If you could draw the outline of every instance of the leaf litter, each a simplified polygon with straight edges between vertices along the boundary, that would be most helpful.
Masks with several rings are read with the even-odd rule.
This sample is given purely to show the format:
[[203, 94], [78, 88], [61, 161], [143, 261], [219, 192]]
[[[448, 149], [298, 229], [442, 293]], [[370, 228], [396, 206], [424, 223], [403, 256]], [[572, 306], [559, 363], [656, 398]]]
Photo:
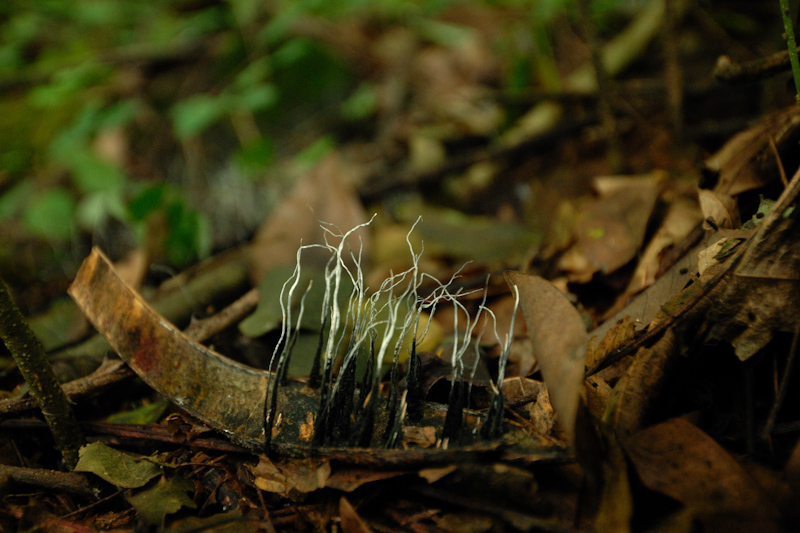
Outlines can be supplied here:
[[[259, 368], [235, 361], [185, 336], [118, 277], [99, 251], [93, 253], [71, 290], [91, 321], [147, 384], [171, 400], [173, 434], [178, 414], [205, 422], [160, 456], [176, 473], [121, 453], [82, 468], [119, 487], [139, 490], [125, 496], [142, 524], [167, 525], [170, 530], [226, 526], [226, 519], [264, 531], [340, 527], [346, 531], [365, 531], [386, 526], [422, 530], [637, 530], [642, 527], [771, 530], [796, 521], [796, 411], [784, 397], [797, 398], [790, 377], [789, 340], [798, 333], [796, 175], [771, 209], [762, 211], [754, 228], [739, 227], [750, 215], [751, 191], [775, 182], [774, 158], [764, 157], [771, 138], [784, 153], [793, 137], [796, 113], [787, 109], [734, 138], [706, 163], [707, 180], [697, 200], [660, 171], [595, 180], [595, 195], [560, 195], [561, 226], [544, 238], [517, 221], [511, 224], [400, 198], [371, 227], [356, 189], [339, 175], [369, 173], [345, 158], [344, 148], [317, 165], [264, 224], [248, 249], [251, 283], [260, 287], [258, 311], [237, 325], [247, 347], [263, 348]], [[481, 79], [496, 69], [476, 33], [455, 35], [433, 25], [424, 39], [455, 38], [453, 48], [433, 48], [412, 32], [382, 35], [387, 76], [404, 77], [418, 114], [431, 113], [431, 123], [396, 128], [394, 140], [407, 142], [409, 177], [433, 173], [445, 163], [450, 141], [461, 135], [485, 135], [500, 128], [496, 106], [481, 107]], [[517, 144], [565, 112], [548, 102], [522, 120], [505, 142]], [[523, 345], [513, 319], [503, 319], [494, 303], [502, 298], [520, 306], [529, 340], [515, 357], [511, 341]], [[387, 227], [396, 233], [407, 257], [389, 268], [376, 258]], [[291, 370], [293, 351], [320, 356], [316, 384]], [[432, 347], [402, 344], [394, 333], [430, 333], [436, 326], [446, 333]], [[204, 454], [189, 452], [208, 431], [235, 444]], [[402, 106], [386, 79], [376, 85], [378, 106]], [[417, 54], [420, 77], [410, 81], [402, 66]], [[487, 282], [484, 272], [511, 268], [508, 288], [495, 276]], [[211, 343], [232, 357], [239, 357], [218, 331]], [[781, 412], [763, 438], [758, 436], [767, 412]], [[593, 291], [613, 295], [603, 304], [583, 296]], [[118, 501], [106, 514], [127, 524]], [[100, 448], [93, 443], [81, 451], [88, 461]], [[469, 180], [449, 182], [457, 188], [481, 175], [474, 166]], [[418, 243], [410, 231], [421, 212]], [[659, 511], [646, 519], [640, 515], [653, 503]], [[453, 195], [468, 201], [478, 188]], [[418, 321], [424, 308], [435, 326]], [[702, 218], [708, 228], [691, 237]], [[160, 446], [132, 440], [126, 446]], [[192, 508], [201, 509], [203, 518], [190, 517]], [[139, 437], [157, 428], [144, 424]], [[466, 258], [477, 263], [458, 270]], [[576, 74], [569, 86], [582, 87]]]

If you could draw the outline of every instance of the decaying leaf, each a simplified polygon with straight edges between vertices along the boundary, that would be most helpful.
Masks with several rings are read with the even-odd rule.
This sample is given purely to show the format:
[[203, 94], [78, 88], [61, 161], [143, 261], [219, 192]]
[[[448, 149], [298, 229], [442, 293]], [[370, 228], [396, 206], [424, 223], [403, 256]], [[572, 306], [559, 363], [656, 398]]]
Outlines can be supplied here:
[[771, 137], [780, 150], [790, 151], [795, 150], [800, 131], [800, 111], [794, 105], [771, 115], [751, 128], [738, 134], [731, 139], [717, 152], [705, 161], [706, 172], [714, 176], [717, 181], [713, 190], [732, 196], [766, 185], [777, 174], [774, 170], [776, 165], [775, 158], [770, 151], [769, 144]]
[[453, 472], [459, 468], [455, 465], [447, 465], [449, 466], [431, 468], [423, 469], [418, 472], [419, 477], [423, 478], [429, 483], [433, 483], [443, 478]]
[[443, 515], [436, 525], [438, 530], [444, 533], [484, 533], [492, 530], [495, 525], [495, 520], [490, 516], [484, 514], [472, 513], [467, 512], [465, 513], [448, 513]]
[[698, 190], [698, 197], [703, 215], [704, 219], [713, 221], [717, 228], [732, 229], [739, 228], [741, 224], [738, 206], [735, 199], [731, 196], [727, 194], [704, 189]]
[[596, 199], [586, 199], [577, 210], [573, 229], [575, 244], [559, 259], [558, 267], [569, 274], [571, 281], [588, 282], [597, 271], [606, 274], [615, 271], [634, 258], [643, 241], [647, 224], [659, 195], [665, 174], [662, 170], [643, 176], [619, 176], [598, 178], [596, 184], [600, 196]]
[[146, 523], [152, 525], [161, 525], [166, 515], [174, 513], [185, 507], [196, 509], [196, 504], [188, 497], [187, 492], [194, 492], [194, 484], [180, 477], [162, 478], [155, 486], [145, 489], [133, 495], [126, 496], [127, 501], [136, 508], [139, 517]]
[[318, 459], [278, 459], [272, 460], [262, 454], [257, 465], [247, 467], [255, 477], [254, 484], [263, 491], [280, 494], [285, 497], [296, 498], [300, 495], [315, 491], [326, 486], [327, 481], [331, 473], [330, 463], [326, 460]]
[[642, 347], [636, 355], [632, 363], [617, 383], [607, 405], [607, 410], [603, 421], [619, 438], [623, 438], [639, 430], [651, 405], [658, 399], [663, 386], [665, 377], [668, 373], [670, 360], [676, 355], [676, 336], [672, 330], [667, 330], [653, 347]]
[[[336, 154], [332, 154], [299, 181], [294, 190], [281, 203], [258, 230], [253, 240], [251, 251], [252, 270], [251, 279], [257, 283], [268, 270], [279, 265], [294, 265], [298, 247], [302, 244], [323, 243], [324, 233], [318, 221], [323, 220], [342, 229], [353, 228], [367, 221], [367, 217], [352, 185], [343, 174], [348, 171], [344, 163]], [[353, 234], [350, 241], [355, 251], [363, 248], [363, 254], [369, 254], [370, 234], [365, 228]], [[320, 265], [324, 267], [329, 255], [325, 254], [317, 258]], [[310, 264], [314, 264], [314, 254], [310, 253], [305, 255]]]
[[670, 204], [658, 229], [649, 241], [639, 260], [639, 262], [623, 297], [627, 300], [633, 295], [652, 285], [656, 282], [656, 277], [661, 270], [662, 254], [667, 250], [679, 243], [690, 234], [701, 218], [697, 205], [686, 200], [679, 200]]
[[712, 325], [707, 337], [712, 340], [724, 340], [732, 343], [739, 358], [744, 360], [755, 354], [769, 342], [776, 331], [794, 332], [800, 320], [800, 226], [794, 218], [781, 218], [767, 231], [754, 234], [746, 252], [716, 304], [710, 310], [708, 320]]
[[114, 449], [100, 442], [94, 442], [81, 447], [79, 454], [79, 460], [74, 470], [81, 472], [90, 472], [115, 485], [122, 488], [136, 488], [144, 486], [147, 482], [161, 474], [161, 469], [159, 465], [145, 459], [137, 459], [128, 454]]
[[706, 531], [780, 531], [778, 510], [762, 491], [759, 486], [729, 454], [711, 438], [695, 426], [682, 419], [673, 419], [642, 431], [623, 441], [623, 446], [634, 465], [643, 483], [651, 489], [665, 494], [679, 501], [692, 510], [703, 523]]
[[575, 307], [569, 302], [564, 294], [543, 278], [509, 271], [506, 276], [510, 283], [518, 287], [520, 295], [520, 304], [537, 359], [553, 406], [558, 415], [558, 419], [567, 436], [571, 444], [575, 435], [575, 423], [583, 380], [587, 338], [584, 322]]
[[349, 501], [344, 497], [340, 497], [339, 514], [341, 522], [341, 526], [343, 533], [371, 533], [371, 529], [366, 524]]
[[368, 483], [389, 479], [405, 475], [409, 472], [394, 470], [377, 470], [361, 468], [344, 468], [340, 467], [335, 469], [327, 479], [325, 487], [346, 492], [351, 492]]
[[603, 477], [603, 486], [601, 491], [598, 511], [594, 521], [594, 531], [611, 531], [623, 533], [631, 530], [631, 519], [633, 515], [633, 500], [628, 473], [628, 466], [619, 443], [613, 436], [609, 436], [606, 440], [605, 454], [602, 467]]
[[536, 434], [543, 437], [552, 437], [556, 426], [556, 417], [546, 385], [542, 382], [526, 378], [515, 377], [506, 379], [503, 384], [503, 393], [507, 403], [511, 405], [522, 404], [528, 413], [528, 417]]
[[80, 269], [69, 291], [89, 319], [117, 352], [145, 382], [195, 416], [214, 427], [225, 430], [243, 442], [256, 443], [264, 440], [263, 406], [265, 401], [267, 381], [273, 378], [271, 374], [247, 367], [222, 356], [189, 339], [186, 335], [159, 315], [136, 293], [126, 286], [116, 274], [108, 259], [99, 249], [95, 248]]
[[248, 519], [244, 516], [240, 507], [228, 512], [217, 514], [200, 518], [196, 517], [192, 517], [186, 518], [172, 524], [169, 529], [170, 533], [190, 533], [202, 531], [207, 531], [217, 533], [256, 533], [259, 529], [259, 521]]

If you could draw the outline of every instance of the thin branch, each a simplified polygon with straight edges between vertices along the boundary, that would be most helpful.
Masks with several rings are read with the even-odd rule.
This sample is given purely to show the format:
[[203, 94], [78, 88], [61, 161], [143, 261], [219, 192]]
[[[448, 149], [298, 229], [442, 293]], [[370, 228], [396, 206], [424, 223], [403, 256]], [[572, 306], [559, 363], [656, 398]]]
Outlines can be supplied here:
[[798, 59], [797, 49], [794, 32], [788, 0], [780, 0], [781, 14], [783, 20], [785, 32], [784, 36], [787, 42], [788, 52], [793, 74], [794, 81], [797, 93], [796, 98], [797, 103], [800, 105], [800, 62]]
[[57, 447], [61, 452], [67, 465], [71, 470], [77, 464], [79, 447], [85, 442], [67, 398], [57, 379], [40, 343], [26, 322], [4, 283], [0, 279], [0, 336], [13, 357], [32, 395], [36, 400], [51, 430]]

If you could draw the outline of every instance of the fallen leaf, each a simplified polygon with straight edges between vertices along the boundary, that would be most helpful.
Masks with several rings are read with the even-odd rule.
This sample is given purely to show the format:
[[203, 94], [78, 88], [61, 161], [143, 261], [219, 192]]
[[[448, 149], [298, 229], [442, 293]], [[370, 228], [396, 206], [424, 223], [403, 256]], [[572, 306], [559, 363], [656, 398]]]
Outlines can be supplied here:
[[79, 460], [74, 470], [81, 472], [90, 472], [116, 486], [123, 488], [136, 488], [144, 486], [147, 482], [161, 474], [161, 467], [151, 461], [144, 459], [137, 459], [128, 454], [119, 451], [100, 442], [94, 442], [81, 447], [79, 451]]
[[428, 448], [435, 445], [437, 440], [436, 433], [436, 428], [432, 426], [426, 426], [422, 427], [414, 426], [405, 426], [403, 429], [403, 444], [412, 444], [424, 448]]
[[704, 220], [712, 220], [718, 228], [731, 229], [740, 228], [741, 222], [737, 201], [733, 197], [727, 194], [704, 189], [698, 189], [698, 197]]
[[474, 513], [448, 513], [443, 515], [436, 525], [437, 530], [448, 533], [483, 533], [491, 530], [495, 525], [495, 520], [490, 516]]
[[677, 201], [670, 204], [659, 227], [648, 243], [640, 258], [630, 282], [623, 296], [626, 301], [632, 296], [652, 285], [656, 282], [656, 277], [661, 270], [662, 256], [665, 251], [678, 244], [686, 238], [701, 219], [697, 206], [694, 202], [684, 201]]
[[578, 207], [573, 228], [574, 243], [559, 260], [558, 267], [567, 273], [572, 281], [588, 282], [596, 272], [607, 274], [617, 270], [635, 257], [644, 239], [646, 227], [660, 192], [665, 173], [661, 170], [642, 176], [621, 176], [597, 178], [601, 194], [599, 198], [584, 198]]
[[629, 480], [627, 463], [619, 443], [610, 435], [606, 440], [605, 452], [603, 460], [603, 486], [601, 491], [598, 511], [593, 522], [594, 531], [611, 531], [621, 533], [631, 531], [631, 519], [633, 515], [633, 499]]
[[417, 472], [418, 476], [424, 479], [429, 483], [433, 483], [443, 478], [448, 475], [454, 471], [458, 468], [455, 464], [443, 467], [423, 469]]
[[713, 190], [732, 196], [764, 186], [777, 176], [775, 160], [768, 145], [771, 137], [781, 151], [789, 152], [796, 149], [797, 141], [800, 134], [800, 112], [795, 105], [767, 116], [754, 126], [734, 136], [718, 151], [705, 161], [705, 173], [715, 175], [717, 182]]
[[268, 492], [280, 494], [285, 497], [297, 498], [298, 494], [305, 494], [325, 487], [331, 472], [330, 464], [327, 460], [311, 459], [278, 459], [274, 461], [261, 454], [258, 465], [247, 467], [255, 477], [255, 485], [259, 488]]
[[519, 289], [520, 305], [533, 346], [533, 351], [536, 357], [553, 406], [570, 443], [574, 444], [576, 417], [584, 375], [584, 365], [588, 338], [583, 321], [579, 313], [562, 292], [541, 277], [522, 274], [517, 272], [507, 272], [506, 276], [509, 283]]
[[615, 322], [610, 320], [610, 327], [600, 341], [597, 343], [598, 337], [593, 334], [588, 343], [586, 363], [589, 368], [603, 360], [610, 354], [614, 352], [635, 336], [635, 327], [629, 316], [625, 316]]
[[365, 484], [406, 475], [408, 472], [402, 471], [374, 470], [361, 468], [357, 469], [351, 468], [342, 468], [340, 467], [331, 473], [326, 482], [325, 487], [346, 492], [351, 492]]
[[[367, 216], [353, 186], [344, 175], [350, 170], [336, 153], [327, 157], [298, 182], [293, 190], [272, 213], [257, 231], [251, 245], [251, 278], [256, 284], [267, 271], [278, 265], [295, 265], [298, 247], [302, 244], [323, 243], [325, 234], [318, 221], [323, 220], [345, 231], [367, 222]], [[368, 257], [371, 239], [368, 229], [363, 228], [354, 233], [348, 240], [355, 251], [362, 249], [364, 257]], [[329, 257], [328, 253], [315, 254], [315, 250], [308, 250], [304, 255], [308, 264], [324, 267]]]
[[135, 409], [127, 411], [112, 414], [107, 419], [108, 423], [123, 424], [147, 424], [157, 422], [169, 405], [168, 400], [162, 399], [157, 401], [145, 404]]
[[658, 400], [666, 378], [669, 374], [670, 364], [677, 352], [676, 334], [669, 328], [653, 346], [640, 348], [631, 364], [617, 383], [609, 400], [603, 421], [618, 438], [622, 439], [638, 431], [646, 420], [649, 408]]
[[531, 251], [538, 247], [540, 239], [537, 234], [528, 230], [519, 224], [502, 222], [484, 216], [469, 216], [457, 210], [433, 207], [416, 202], [407, 202], [396, 207], [396, 215], [398, 219], [410, 225], [421, 215], [423, 220], [415, 227], [415, 232], [424, 244], [426, 254], [436, 255], [482, 263], [510, 263], [531, 255]]
[[136, 510], [141, 520], [150, 525], [158, 525], [162, 524], [165, 516], [176, 512], [185, 507], [196, 509], [196, 504], [188, 497], [187, 492], [194, 492], [194, 484], [180, 477], [174, 477], [170, 478], [162, 477], [156, 485], [132, 495], [126, 495], [126, 499]]
[[340, 497], [339, 508], [340, 525], [343, 533], [371, 533], [371, 530], [361, 518], [358, 514], [355, 509], [345, 497]]
[[780, 517], [776, 508], [760, 489], [758, 485], [726, 451], [700, 429], [683, 419], [673, 419], [644, 430], [624, 440], [622, 444], [644, 484], [649, 488], [672, 497], [694, 511], [705, 527], [705, 531], [780, 531]]
[[[778, 331], [790, 333], [795, 331], [800, 323], [800, 252], [800, 226], [794, 218], [785, 218], [781, 218], [768, 228], [753, 235], [739, 265], [735, 269], [722, 293], [709, 311], [707, 319], [711, 326], [707, 336], [709, 340], [724, 340], [732, 344], [739, 359], [746, 360], [764, 347]], [[793, 182], [797, 188], [797, 178]]]
[[249, 519], [243, 515], [241, 508], [238, 508], [226, 513], [220, 513], [204, 517], [192, 517], [186, 518], [171, 524], [168, 530], [171, 533], [190, 533], [203, 531], [207, 531], [217, 533], [254, 533], [260, 529], [260, 521]]

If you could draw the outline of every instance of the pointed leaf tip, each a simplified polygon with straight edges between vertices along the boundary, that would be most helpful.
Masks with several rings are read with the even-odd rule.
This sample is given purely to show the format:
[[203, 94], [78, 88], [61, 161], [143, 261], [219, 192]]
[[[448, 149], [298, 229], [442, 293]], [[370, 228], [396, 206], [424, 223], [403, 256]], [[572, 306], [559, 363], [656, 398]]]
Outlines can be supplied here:
[[576, 417], [584, 375], [584, 368], [588, 336], [581, 315], [561, 291], [548, 281], [538, 276], [524, 274], [517, 272], [506, 272], [507, 283], [518, 288], [520, 296], [520, 305], [537, 360], [550, 396], [551, 402], [560, 422], [568, 437], [570, 444], [574, 442]]

